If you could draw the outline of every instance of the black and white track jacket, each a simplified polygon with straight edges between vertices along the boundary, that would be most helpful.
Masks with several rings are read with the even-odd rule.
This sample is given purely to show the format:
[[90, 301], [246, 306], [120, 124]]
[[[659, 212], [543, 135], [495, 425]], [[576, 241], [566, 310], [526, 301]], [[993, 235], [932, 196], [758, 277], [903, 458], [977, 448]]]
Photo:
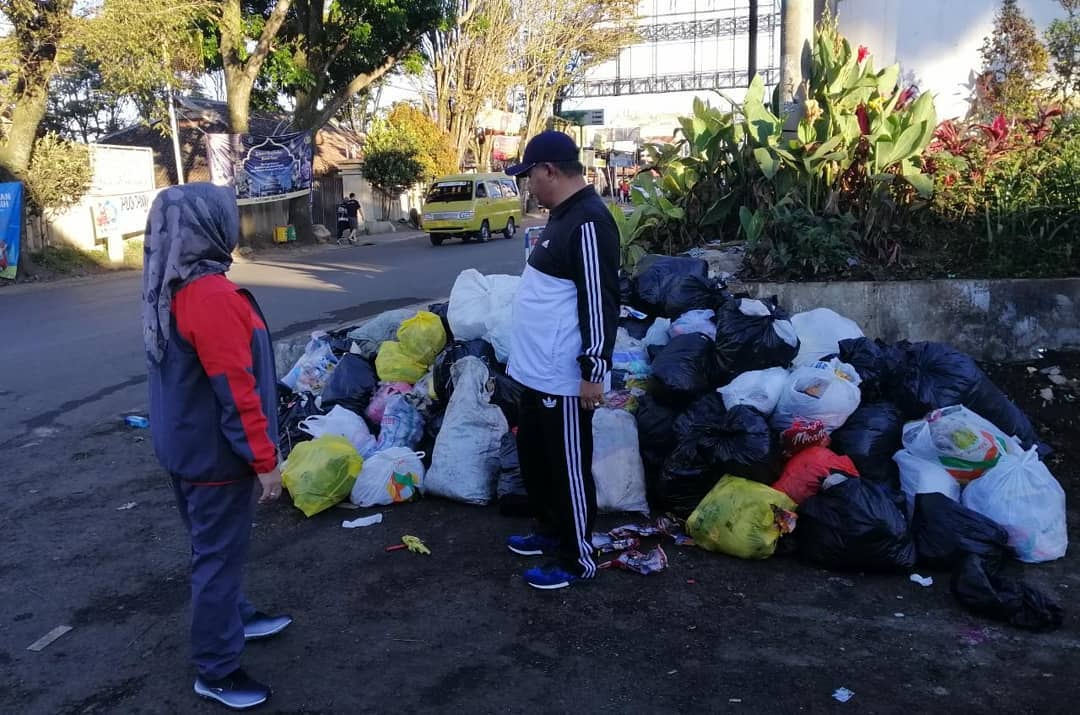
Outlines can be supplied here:
[[620, 248], [617, 227], [605, 204], [589, 185], [552, 210], [540, 242], [531, 252], [513, 308], [513, 330], [508, 372], [515, 380], [536, 391], [558, 396], [578, 396], [582, 380], [607, 385], [619, 314], [619, 286], [618, 275]]

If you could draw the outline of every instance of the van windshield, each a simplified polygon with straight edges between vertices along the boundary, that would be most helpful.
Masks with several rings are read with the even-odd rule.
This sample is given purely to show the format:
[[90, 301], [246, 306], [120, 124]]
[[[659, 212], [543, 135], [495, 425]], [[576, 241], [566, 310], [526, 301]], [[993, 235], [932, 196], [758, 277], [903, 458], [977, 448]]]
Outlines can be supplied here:
[[468, 201], [472, 199], [473, 189], [473, 181], [447, 181], [435, 183], [431, 188], [427, 196], [427, 203], [446, 202]]

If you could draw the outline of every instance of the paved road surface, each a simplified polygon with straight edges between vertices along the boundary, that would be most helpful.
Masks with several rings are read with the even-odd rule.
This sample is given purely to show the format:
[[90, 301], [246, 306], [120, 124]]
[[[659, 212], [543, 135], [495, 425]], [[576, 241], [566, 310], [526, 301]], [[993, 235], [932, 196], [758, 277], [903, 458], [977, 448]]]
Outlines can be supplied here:
[[[21, 286], [0, 290], [0, 398], [5, 406], [0, 412], [0, 446], [19, 442], [27, 432], [48, 435], [54, 428], [111, 419], [131, 410], [145, 410], [145, 365], [139, 325], [141, 275], [131, 273], [80, 282]], [[458, 272], [472, 266], [486, 273], [519, 273], [523, 265], [523, 249], [520, 240], [497, 240], [487, 244], [452, 242], [434, 249], [423, 235], [412, 233], [367, 246], [327, 248], [310, 253], [278, 255], [234, 266], [230, 277], [256, 294], [278, 339], [330, 324], [344, 324], [388, 309], [446, 297]]]

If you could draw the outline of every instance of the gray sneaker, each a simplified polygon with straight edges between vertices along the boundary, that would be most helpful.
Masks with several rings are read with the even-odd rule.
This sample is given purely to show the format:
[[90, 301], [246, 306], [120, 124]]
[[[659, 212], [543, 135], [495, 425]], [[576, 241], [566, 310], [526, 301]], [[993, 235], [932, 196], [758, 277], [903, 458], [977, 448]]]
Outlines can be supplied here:
[[245, 641], [258, 640], [271, 637], [281, 632], [292, 623], [292, 619], [289, 615], [270, 616], [262, 612], [256, 612], [250, 620], [244, 624], [244, 635]]
[[247, 675], [243, 669], [238, 668], [230, 674], [221, 679], [213, 680], [197, 677], [194, 686], [195, 693], [203, 698], [216, 701], [233, 710], [246, 710], [257, 706], [267, 701], [272, 691], [270, 687], [259, 682]]

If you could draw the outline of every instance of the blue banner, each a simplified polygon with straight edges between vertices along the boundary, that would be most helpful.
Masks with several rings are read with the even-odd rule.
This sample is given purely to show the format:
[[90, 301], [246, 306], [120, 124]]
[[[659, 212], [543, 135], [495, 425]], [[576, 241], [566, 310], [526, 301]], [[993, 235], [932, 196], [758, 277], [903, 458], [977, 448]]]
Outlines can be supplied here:
[[23, 186], [19, 181], [9, 183], [0, 183], [0, 278], [15, 280], [19, 257], [22, 222]]
[[206, 138], [211, 181], [216, 184], [235, 187], [238, 204], [260, 203], [292, 198], [309, 194], [312, 186], [312, 162], [313, 156], [311, 132], [299, 132], [272, 136], [251, 134], [208, 134]]

